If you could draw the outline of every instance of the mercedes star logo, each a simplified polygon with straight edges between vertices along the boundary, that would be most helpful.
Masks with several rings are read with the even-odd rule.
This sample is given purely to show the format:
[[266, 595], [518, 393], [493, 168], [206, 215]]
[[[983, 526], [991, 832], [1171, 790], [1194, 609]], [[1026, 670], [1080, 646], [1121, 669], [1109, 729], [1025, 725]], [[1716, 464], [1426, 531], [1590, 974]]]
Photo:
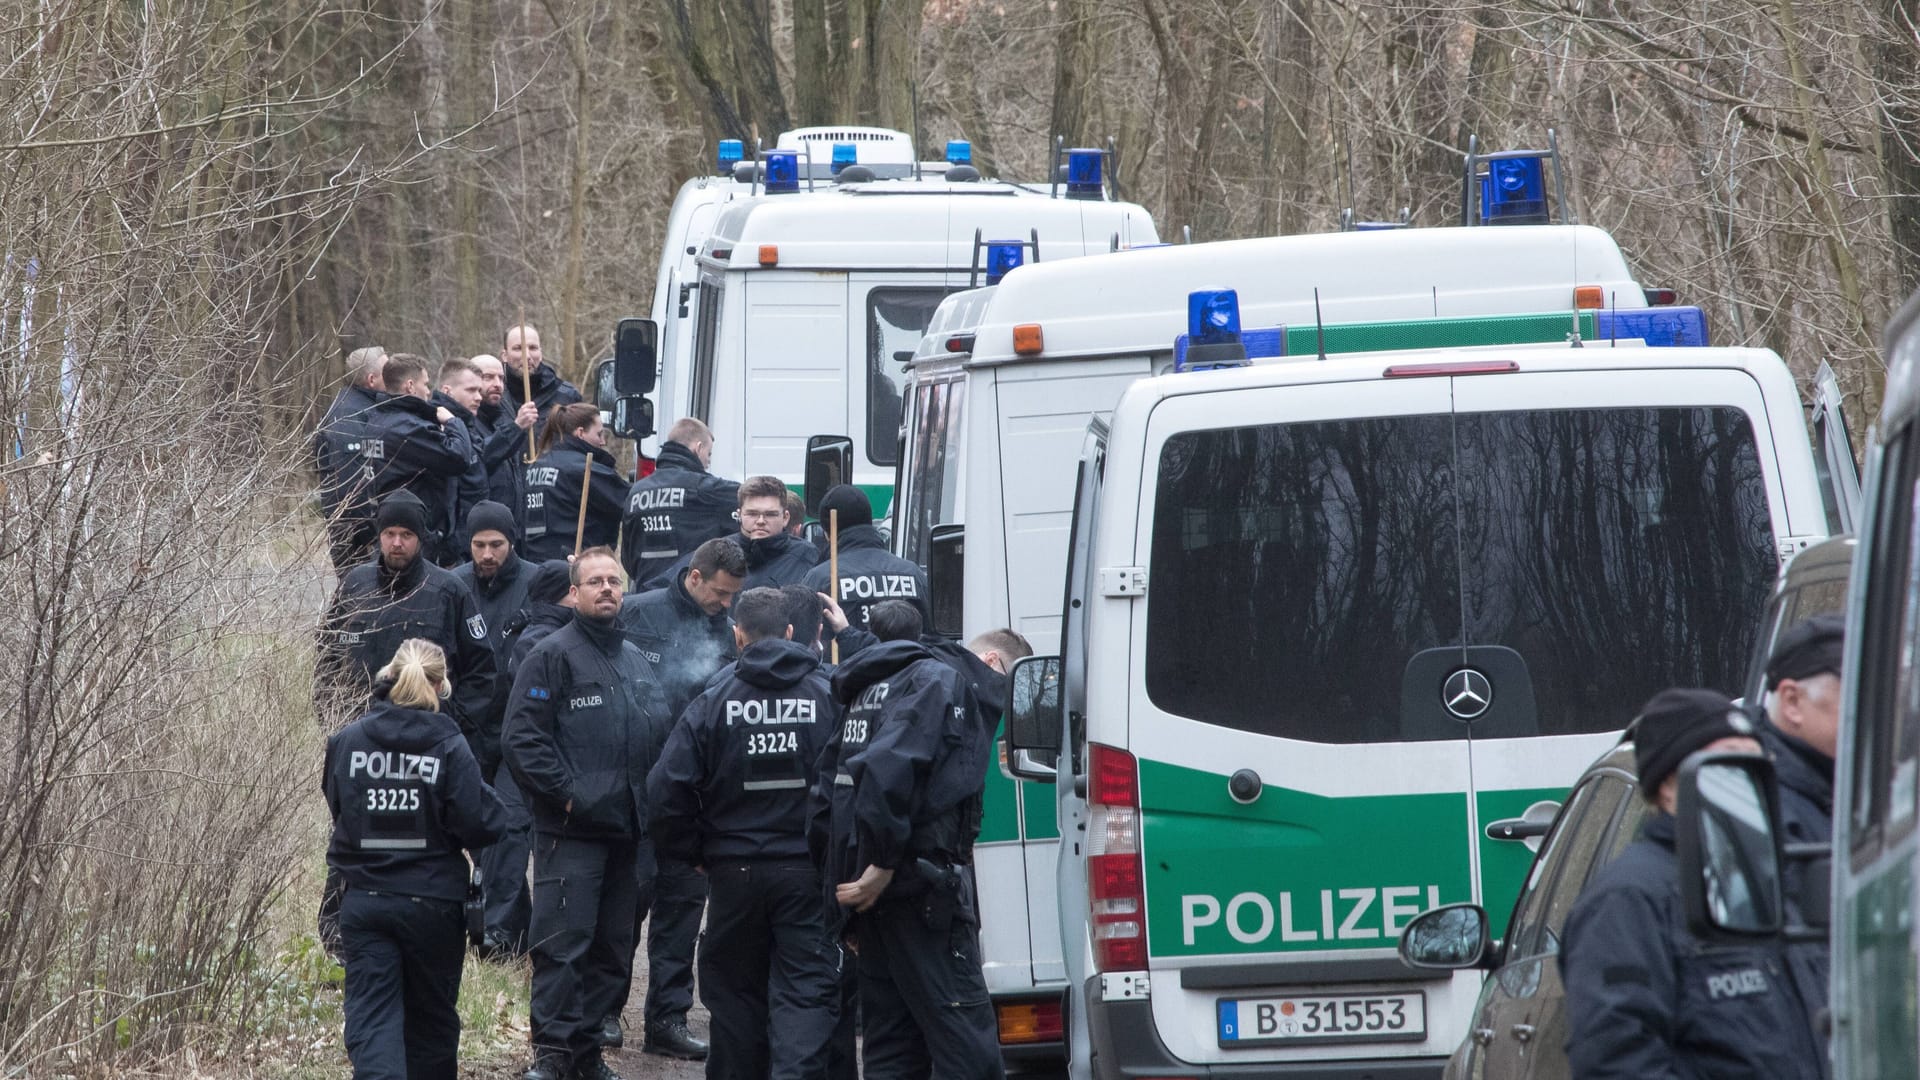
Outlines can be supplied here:
[[1463, 720], [1471, 720], [1481, 715], [1491, 706], [1492, 688], [1489, 679], [1480, 671], [1470, 668], [1464, 668], [1451, 674], [1444, 684], [1442, 696], [1444, 705], [1453, 716]]

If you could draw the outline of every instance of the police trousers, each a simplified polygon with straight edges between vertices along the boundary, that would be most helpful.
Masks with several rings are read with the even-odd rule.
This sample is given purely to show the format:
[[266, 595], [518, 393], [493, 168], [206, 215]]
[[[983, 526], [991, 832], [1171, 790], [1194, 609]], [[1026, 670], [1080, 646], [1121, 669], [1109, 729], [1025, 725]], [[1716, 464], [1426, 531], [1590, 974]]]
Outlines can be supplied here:
[[707, 1067], [707, 1080], [825, 1080], [839, 1006], [840, 949], [827, 932], [820, 879], [808, 859], [718, 863], [707, 867], [709, 894], [707, 926], [698, 946], [701, 996], [711, 1013], [711, 1049]]
[[355, 1080], [456, 1080], [460, 1022], [456, 1006], [462, 971], [465, 937], [461, 905], [453, 901], [412, 897], [348, 888], [340, 900], [339, 927], [345, 962], [344, 1013], [345, 1041]]
[[642, 866], [649, 875], [653, 864], [647, 840], [573, 838], [535, 831], [533, 843], [533, 880], [529, 951], [532, 959], [531, 1040], [538, 1053], [564, 1054], [578, 1063], [598, 1054], [597, 1030], [607, 1016], [616, 1015], [632, 978], [635, 914], [641, 904]]
[[528, 874], [531, 819], [528, 809], [509, 768], [502, 762], [495, 770], [491, 784], [509, 813], [510, 830], [496, 842], [476, 854], [482, 873], [485, 901], [485, 930], [487, 939], [514, 954], [525, 952], [531, 908]]
[[976, 923], [968, 909], [960, 916], [929, 919], [925, 905], [913, 899], [888, 899], [854, 919], [860, 1002], [864, 1041], [862, 1074], [865, 1080], [1005, 1080], [998, 1043], [997, 1023], [985, 984]]
[[647, 928], [648, 983], [644, 1013], [649, 1029], [685, 1022], [693, 1001], [695, 985], [695, 949], [708, 897], [708, 881], [689, 864], [675, 860], [660, 860], [654, 887]]

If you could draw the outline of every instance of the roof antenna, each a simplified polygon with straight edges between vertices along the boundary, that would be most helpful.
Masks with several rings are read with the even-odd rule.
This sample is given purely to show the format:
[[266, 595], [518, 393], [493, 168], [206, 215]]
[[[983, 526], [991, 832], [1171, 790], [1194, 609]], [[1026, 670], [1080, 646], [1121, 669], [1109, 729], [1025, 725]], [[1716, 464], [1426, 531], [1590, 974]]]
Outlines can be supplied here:
[[[1579, 286], [1576, 284], [1572, 314], [1572, 328], [1568, 340], [1571, 348], [1583, 348], [1580, 329], [1580, 317], [1581, 311]], [[1577, 238], [1571, 248], [1571, 259], [1573, 266], [1573, 279], [1577, 284], [1579, 280], [1578, 265], [1578, 243]]]
[[1612, 317], [1609, 323], [1609, 347], [1617, 347], [1618, 310], [1617, 305], [1617, 289], [1609, 293], [1612, 305]]
[[909, 80], [911, 104], [911, 119], [912, 129], [910, 137], [911, 151], [914, 161], [913, 178], [917, 181], [923, 178], [920, 157], [920, 132], [918, 116], [917, 80]]
[[[1342, 140], [1345, 144], [1346, 169], [1347, 207], [1349, 212], [1353, 211], [1356, 205], [1354, 182], [1354, 170], [1353, 157], [1350, 140]], [[1343, 222], [1343, 227], [1347, 223]]]
[[1432, 299], [1432, 310], [1434, 318], [1438, 319], [1437, 289], [1437, 285], [1430, 287]]
[[1324, 326], [1321, 314], [1320, 293], [1316, 286], [1314, 293], [1317, 344], [1318, 350], [1318, 359], [1324, 361], [1328, 359], [1325, 347]]

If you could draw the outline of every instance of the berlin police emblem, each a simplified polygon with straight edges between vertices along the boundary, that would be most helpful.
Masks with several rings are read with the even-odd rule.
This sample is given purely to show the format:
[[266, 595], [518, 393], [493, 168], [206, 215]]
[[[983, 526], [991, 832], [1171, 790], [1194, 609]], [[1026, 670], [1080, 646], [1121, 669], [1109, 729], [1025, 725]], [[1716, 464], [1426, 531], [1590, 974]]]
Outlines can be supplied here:
[[466, 627], [471, 637], [475, 640], [485, 640], [487, 631], [483, 616], [479, 614], [475, 614], [466, 620]]

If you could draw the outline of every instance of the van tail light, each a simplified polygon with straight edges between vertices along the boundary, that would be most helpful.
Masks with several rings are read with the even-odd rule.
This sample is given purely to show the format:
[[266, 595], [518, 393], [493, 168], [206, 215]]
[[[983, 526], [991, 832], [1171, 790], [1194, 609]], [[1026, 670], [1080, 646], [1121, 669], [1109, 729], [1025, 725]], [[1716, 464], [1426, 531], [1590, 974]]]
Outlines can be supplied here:
[[642, 455], [637, 455], [635, 474], [636, 481], [645, 479], [653, 474], [657, 468], [657, 461]]
[[1676, 289], [1661, 287], [1648, 287], [1643, 290], [1648, 306], [1673, 306], [1678, 304], [1678, 294]]
[[1050, 1000], [1000, 1003], [995, 1005], [999, 1040], [1001, 1045], [1018, 1045], [1061, 1042], [1064, 1038], [1064, 1013], [1061, 1000]]
[[1147, 967], [1143, 870], [1140, 848], [1140, 807], [1137, 764], [1131, 753], [1098, 744], [1089, 745], [1089, 810], [1088, 829], [1090, 926], [1095, 965], [1100, 972], [1141, 970]]

